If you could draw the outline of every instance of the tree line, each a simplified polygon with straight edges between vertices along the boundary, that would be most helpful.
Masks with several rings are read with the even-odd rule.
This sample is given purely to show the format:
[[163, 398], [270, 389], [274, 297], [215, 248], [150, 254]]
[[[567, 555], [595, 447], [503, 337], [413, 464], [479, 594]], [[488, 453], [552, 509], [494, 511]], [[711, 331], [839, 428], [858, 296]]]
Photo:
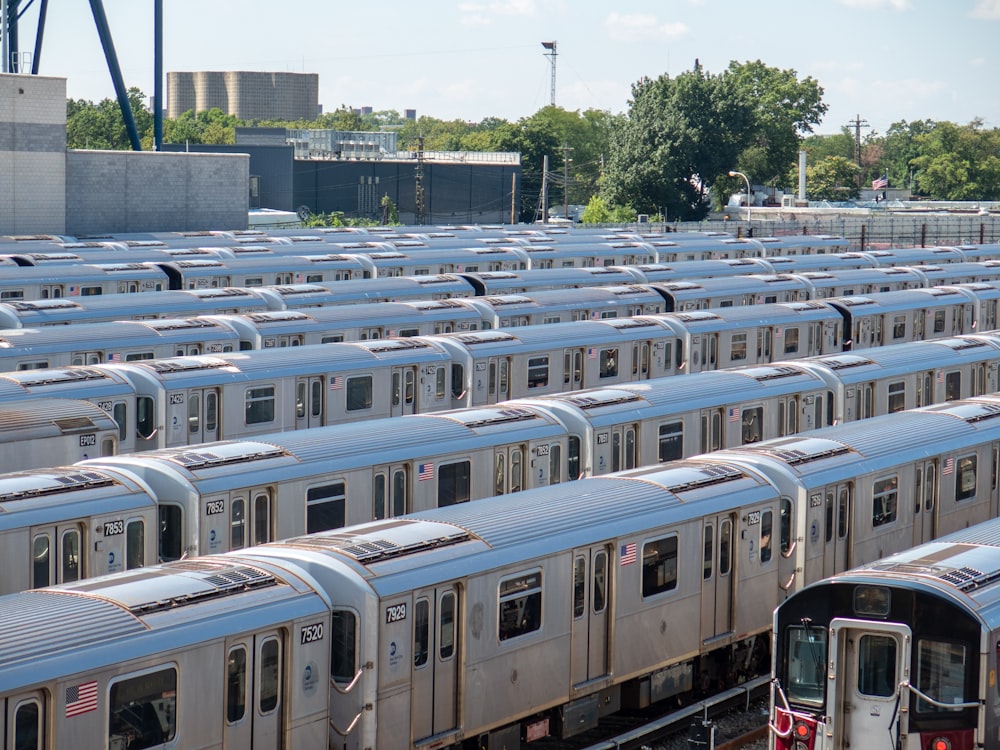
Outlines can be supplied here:
[[[813, 134], [829, 107], [823, 101], [823, 88], [811, 77], [799, 78], [796, 71], [772, 68], [759, 61], [730, 63], [727, 69], [714, 75], [698, 64], [674, 77], [643, 78], [633, 84], [626, 112], [616, 114], [596, 109], [571, 111], [549, 105], [515, 122], [491, 117], [476, 123], [423, 116], [412, 121], [391, 110], [360, 114], [345, 105], [308, 122], [239, 121], [217, 109], [163, 119], [165, 143], [233, 144], [236, 126], [332, 129], [350, 131], [396, 130], [400, 149], [415, 150], [419, 141], [425, 150], [520, 152], [522, 169], [520, 220], [535, 220], [543, 186], [547, 182], [550, 205], [585, 204], [584, 221], [627, 221], [641, 213], [684, 221], [700, 220], [726, 203], [730, 194], [741, 192], [743, 177], [729, 177], [731, 171], [747, 174], [755, 185], [792, 192], [797, 182], [799, 149], [807, 151], [807, 196], [812, 200], [852, 200], [874, 179], [886, 176], [890, 187], [908, 188], [916, 198], [935, 200], [1000, 200], [1000, 128], [987, 129], [979, 119], [965, 125], [927, 120], [893, 123], [885, 134], [869, 131], [860, 144], [846, 125], [835, 135]], [[106, 99], [96, 104], [82, 100], [67, 101], [67, 139], [69, 148], [128, 149], [129, 142], [116, 99]], [[153, 148], [153, 118], [141, 89], [131, 88], [129, 97], [144, 149]], [[545, 156], [549, 170], [543, 181]]]

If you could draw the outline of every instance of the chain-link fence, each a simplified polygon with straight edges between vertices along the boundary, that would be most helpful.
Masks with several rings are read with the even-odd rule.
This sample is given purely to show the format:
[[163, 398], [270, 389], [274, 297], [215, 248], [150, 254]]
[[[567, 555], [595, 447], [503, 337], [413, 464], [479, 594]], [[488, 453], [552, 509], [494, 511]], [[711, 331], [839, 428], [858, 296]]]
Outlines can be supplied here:
[[[855, 249], [1000, 243], [1000, 215], [956, 214], [906, 214], [896, 213], [865, 215], [840, 214], [827, 216], [813, 215], [784, 218], [777, 211], [772, 217], [759, 210], [752, 217], [753, 236], [759, 237], [795, 234], [828, 235], [842, 236], [848, 239]], [[747, 221], [719, 219], [700, 222], [655, 223], [635, 225], [639, 231], [725, 231], [734, 235], [747, 236]]]

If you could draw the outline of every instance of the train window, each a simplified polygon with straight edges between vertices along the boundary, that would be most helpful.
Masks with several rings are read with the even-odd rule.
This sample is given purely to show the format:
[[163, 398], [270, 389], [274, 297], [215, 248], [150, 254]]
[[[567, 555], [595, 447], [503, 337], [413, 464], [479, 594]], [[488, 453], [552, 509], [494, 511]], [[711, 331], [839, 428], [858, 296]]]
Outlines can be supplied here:
[[[966, 457], [959, 458], [957, 462], [957, 470], [955, 478], [955, 500], [959, 501], [976, 496], [977, 476], [977, 456], [974, 454]], [[945, 464], [944, 474], [950, 468], [952, 459], [948, 458]]]
[[792, 518], [793, 508], [792, 501], [786, 497], [780, 498], [780, 508], [779, 512], [780, 520], [780, 551], [783, 556], [787, 556], [792, 548]]
[[881, 526], [895, 521], [897, 514], [897, 477], [894, 476], [879, 480], [874, 483], [872, 497], [872, 523], [873, 527]]
[[594, 614], [600, 614], [605, 610], [607, 599], [608, 573], [608, 556], [606, 551], [600, 550], [595, 554], [594, 558], [592, 607]]
[[840, 490], [838, 502], [838, 539], [843, 539], [847, 537], [849, 522], [849, 501], [850, 495], [849, 490], [845, 488]]
[[246, 503], [245, 498], [239, 497], [234, 497], [231, 502], [230, 523], [230, 550], [242, 549], [246, 544]]
[[763, 407], [759, 406], [757, 407], [743, 408], [742, 413], [739, 407], [730, 408], [728, 412], [728, 419], [731, 421], [738, 418], [741, 422], [741, 438], [742, 444], [748, 444], [758, 442], [762, 439], [762, 427]]
[[346, 407], [347, 411], [354, 411], [368, 409], [372, 407], [372, 399], [373, 381], [372, 376], [360, 376], [347, 378], [347, 386]]
[[625, 429], [625, 452], [624, 456], [626, 469], [635, 468], [637, 464], [636, 457], [636, 430], [633, 426]]
[[3, 290], [0, 294], [0, 300], [4, 301], [11, 300], [24, 300], [24, 294], [23, 290]]
[[[126, 747], [137, 750], [156, 746], [173, 740], [176, 734], [177, 672], [175, 666], [142, 673], [116, 681], [111, 685], [109, 703], [109, 727], [108, 746], [113, 747]], [[92, 684], [85, 683], [76, 687], [77, 704], [81, 703], [80, 691]]]
[[945, 374], [945, 400], [949, 401], [961, 398], [961, 371], [955, 371]]
[[893, 413], [905, 410], [905, 381], [897, 381], [899, 382], [889, 383], [888, 388], [888, 413]]
[[581, 439], [575, 435], [570, 435], [567, 440], [568, 445], [567, 468], [567, 476], [569, 481], [575, 480], [581, 477]]
[[357, 618], [354, 613], [346, 610], [334, 610], [331, 615], [331, 678], [336, 682], [342, 684], [348, 684], [354, 679], [358, 671], [357, 662]]
[[127, 405], [123, 402], [115, 402], [113, 406], [112, 413], [113, 418], [118, 426], [118, 431], [119, 441], [124, 441], [127, 436], [126, 429], [127, 431]]
[[658, 430], [658, 461], [661, 463], [679, 459], [683, 457], [683, 421], [677, 421], [659, 425]]
[[469, 460], [447, 464], [442, 464], [439, 471], [438, 488], [438, 507], [444, 507], [469, 501], [471, 497], [471, 465]]
[[523, 477], [524, 471], [523, 454], [520, 448], [511, 449], [510, 462], [510, 492], [520, 492], [523, 488]]
[[766, 509], [761, 513], [760, 530], [760, 541], [759, 545], [760, 555], [760, 560], [761, 564], [769, 562], [772, 556], [772, 537], [773, 515], [771, 509]]
[[574, 560], [574, 577], [573, 600], [573, 618], [581, 618], [585, 611], [586, 577], [586, 558], [583, 556], [576, 556]]
[[794, 354], [799, 352], [799, 328], [789, 327], [784, 329], [784, 354]]
[[711, 579], [713, 573], [714, 551], [714, 526], [709, 524], [704, 527], [704, 537], [703, 544], [704, 548], [703, 563], [703, 579], [707, 580]]
[[828, 543], [833, 539], [834, 516], [833, 512], [834, 508], [834, 496], [832, 492], [827, 492], [825, 503], [825, 541]]
[[857, 689], [861, 695], [876, 697], [888, 697], [894, 695], [898, 681], [896, 673], [897, 657], [897, 644], [895, 639], [889, 636], [868, 634], [861, 636], [858, 651], [858, 666]]
[[344, 341], [344, 335], [340, 334], [324, 336], [321, 339], [321, 343], [339, 343]]
[[264, 285], [262, 277], [246, 277], [242, 286], [247, 287], [260, 287]]
[[258, 707], [261, 714], [266, 714], [272, 712], [278, 707], [279, 699], [279, 693], [282, 681], [280, 643], [277, 638], [268, 638], [260, 645], [259, 663]]
[[346, 494], [344, 481], [331, 484], [307, 489], [306, 505], [307, 523], [306, 533], [312, 534], [316, 532], [343, 527], [346, 523]]
[[386, 518], [386, 477], [384, 473], [379, 472], [375, 474], [373, 481], [373, 519], [378, 520]]
[[495, 457], [495, 482], [494, 493], [498, 496], [506, 493], [506, 470], [505, 465], [506, 457], [504, 453], [498, 452]]
[[[414, 404], [415, 394], [415, 372], [411, 369], [406, 369], [403, 374], [403, 399], [405, 404], [410, 405]], [[367, 399], [367, 408], [371, 406], [371, 393], [369, 392], [366, 397]], [[349, 389], [348, 398], [349, 404], [351, 395]], [[371, 383], [371, 378], [368, 378], [369, 388]]]
[[60, 574], [59, 582], [64, 583], [79, 580], [81, 576], [81, 547], [79, 530], [72, 529], [63, 532], [61, 540]]
[[253, 513], [253, 539], [252, 543], [256, 545], [265, 543], [271, 540], [271, 504], [270, 495], [266, 492], [258, 492], [254, 497], [252, 509]]
[[562, 480], [562, 475], [561, 471], [562, 465], [562, 446], [558, 443], [554, 443], [549, 446], [549, 484], [559, 484]]
[[[920, 639], [917, 643], [917, 654], [916, 677], [917, 689], [929, 698], [941, 703], [952, 704], [962, 704], [966, 702], [965, 693], [967, 660], [966, 647], [962, 644]], [[960, 710], [940, 707], [918, 697], [915, 708], [918, 713], [938, 713]]]
[[611, 458], [611, 471], [614, 472], [621, 470], [621, 434], [616, 431], [612, 433]]
[[275, 417], [275, 386], [262, 386], [247, 389], [245, 395], [245, 425], [273, 422]]
[[642, 554], [642, 594], [644, 598], [675, 589], [677, 585], [677, 566], [678, 540], [677, 536], [671, 536], [644, 543]]
[[542, 324], [552, 324], [561, 322], [561, 317], [558, 315], [545, 315], [542, 320]]
[[42, 746], [41, 712], [39, 702], [32, 700], [19, 704], [14, 713], [13, 739], [12, 750], [40, 750]]
[[502, 641], [539, 630], [541, 625], [542, 577], [540, 570], [500, 581], [499, 590], [498, 625], [498, 638]]
[[618, 348], [606, 349], [600, 351], [599, 370], [599, 377], [604, 378], [617, 377], [618, 373]]
[[400, 405], [402, 396], [401, 395], [401, 372], [392, 372], [391, 377], [391, 390], [392, 406], [396, 406]]
[[397, 516], [402, 515], [408, 512], [408, 478], [407, 469], [401, 468], [393, 470], [391, 489], [391, 511], [393, 516]]
[[446, 392], [446, 369], [443, 367], [436, 367], [436, 379], [435, 377], [436, 388], [435, 395], [437, 399], [444, 399]]
[[127, 362], [140, 361], [145, 361], [155, 359], [153, 351], [146, 351], [144, 352], [135, 352], [127, 354], [123, 360]]
[[819, 627], [804, 628], [800, 627], [789, 627], [786, 632], [787, 680], [783, 686], [787, 692], [788, 700], [794, 703], [804, 703], [820, 706], [824, 704], [826, 679], [825, 668], [827, 645], [827, 630]]
[[730, 358], [732, 362], [745, 361], [747, 357], [747, 333], [740, 333], [732, 335]]
[[300, 419], [306, 417], [306, 402], [307, 382], [298, 382], [296, 385], [295, 407], [296, 417]]
[[196, 393], [190, 393], [188, 400], [188, 418], [189, 434], [197, 434], [201, 428], [200, 420], [201, 408], [201, 402], [200, 395]]
[[730, 573], [732, 566], [732, 524], [731, 520], [727, 518], [722, 521], [720, 525], [719, 536], [719, 576], [726, 576]]
[[453, 656], [455, 649], [455, 619], [456, 599], [454, 593], [447, 592], [441, 596], [439, 604], [438, 640], [439, 658], [445, 661]]
[[[323, 389], [320, 380], [312, 380], [310, 388], [310, 415], [314, 417], [320, 417], [322, 414], [323, 398]], [[213, 408], [210, 413], [213, 415], [217, 414], [217, 401], [216, 394], [211, 393], [206, 396], [206, 404], [212, 404]], [[215, 431], [214, 417], [213, 422], [209, 423], [209, 418], [206, 414], [206, 429]]]
[[35, 361], [20, 363], [16, 366], [18, 371], [36, 370], [41, 369], [47, 369], [49, 365], [47, 360], [38, 360]]
[[145, 543], [145, 535], [144, 522], [140, 519], [129, 520], [126, 526], [126, 569], [131, 569], [143, 567], [145, 563], [144, 549]]
[[305, 283], [318, 283], [324, 280], [322, 274], [307, 274], [305, 279]]
[[226, 719], [229, 724], [242, 720], [245, 714], [247, 682], [247, 654], [245, 646], [239, 646], [230, 650], [227, 659], [226, 690]]
[[942, 309], [934, 311], [934, 318], [933, 329], [934, 333], [941, 333], [945, 331], [946, 325], [946, 311]]
[[161, 503], [158, 509], [159, 543], [159, 561], [179, 560], [183, 552], [182, 511], [180, 505]]
[[[397, 337], [413, 337], [420, 334], [419, 328], [401, 328], [396, 333]], [[435, 327], [435, 333], [450, 332], [450, 331], [440, 331], [440, 325]]]
[[32, 578], [31, 585], [35, 588], [45, 587], [51, 584], [50, 566], [51, 540], [47, 534], [41, 534], [33, 538], [32, 545]]
[[905, 325], [906, 319], [905, 315], [896, 315], [893, 320], [893, 339], [895, 340], [904, 339], [906, 334], [905, 330], [906, 326]]
[[98, 296], [103, 294], [103, 289], [99, 286], [82, 286], [80, 289], [80, 296]]
[[417, 600], [415, 607], [414, 620], [414, 667], [422, 667], [427, 663], [429, 650], [429, 603], [427, 599], [423, 598]]
[[451, 369], [451, 382], [452, 396], [457, 399], [462, 398], [465, 393], [464, 382], [464, 367], [460, 364], [452, 364]]
[[529, 389], [548, 386], [549, 374], [549, 356], [529, 357], [527, 369], [527, 385]]

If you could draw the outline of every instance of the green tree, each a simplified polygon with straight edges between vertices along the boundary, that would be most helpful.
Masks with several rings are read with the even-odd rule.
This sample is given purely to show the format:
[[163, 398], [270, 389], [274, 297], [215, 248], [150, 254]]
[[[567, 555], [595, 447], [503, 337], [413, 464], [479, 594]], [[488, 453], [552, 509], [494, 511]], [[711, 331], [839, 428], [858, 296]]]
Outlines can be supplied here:
[[581, 216], [581, 222], [585, 224], [617, 224], [634, 222], [637, 217], [636, 212], [627, 206], [611, 206], [601, 195], [593, 195], [588, 202]]
[[995, 200], [1000, 198], [1000, 129], [985, 130], [979, 119], [965, 126], [959, 126], [949, 122], [940, 122], [931, 130], [915, 138], [921, 153], [910, 161], [916, 171], [916, 180], [921, 192], [936, 200]]
[[905, 120], [891, 124], [883, 139], [882, 167], [888, 172], [890, 186], [904, 186], [912, 191], [916, 189], [913, 160], [921, 154], [918, 138], [930, 132], [937, 126], [935, 122], [928, 120], [920, 120], [907, 123]]
[[[78, 149], [131, 150], [131, 143], [125, 126], [125, 122], [117, 99], [106, 98], [97, 104], [84, 100], [67, 100], [67, 148]], [[128, 89], [127, 95], [140, 139], [144, 134], [152, 132], [153, 115], [145, 106], [146, 97], [140, 89], [133, 87]]]
[[841, 156], [828, 156], [807, 168], [807, 194], [815, 200], [843, 201], [855, 199], [859, 196], [858, 180], [859, 168], [854, 162]]

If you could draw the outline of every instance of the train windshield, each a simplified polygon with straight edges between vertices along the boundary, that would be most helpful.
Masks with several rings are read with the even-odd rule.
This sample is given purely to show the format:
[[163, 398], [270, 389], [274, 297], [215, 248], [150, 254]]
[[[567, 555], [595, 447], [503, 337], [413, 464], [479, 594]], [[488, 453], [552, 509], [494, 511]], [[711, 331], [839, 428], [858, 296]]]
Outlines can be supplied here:
[[825, 629], [817, 627], [794, 627], [787, 630], [788, 641], [786, 650], [787, 658], [786, 685], [787, 697], [790, 702], [822, 706], [825, 700], [825, 666], [827, 650], [827, 633]]
[[945, 705], [937, 705], [918, 697], [916, 708], [917, 713], [943, 712], [959, 710], [964, 706], [957, 708], [948, 708], [947, 704], [965, 704], [966, 672], [967, 658], [966, 649], [963, 644], [921, 639], [917, 645], [917, 659], [916, 678], [917, 686], [920, 692], [939, 704]]

